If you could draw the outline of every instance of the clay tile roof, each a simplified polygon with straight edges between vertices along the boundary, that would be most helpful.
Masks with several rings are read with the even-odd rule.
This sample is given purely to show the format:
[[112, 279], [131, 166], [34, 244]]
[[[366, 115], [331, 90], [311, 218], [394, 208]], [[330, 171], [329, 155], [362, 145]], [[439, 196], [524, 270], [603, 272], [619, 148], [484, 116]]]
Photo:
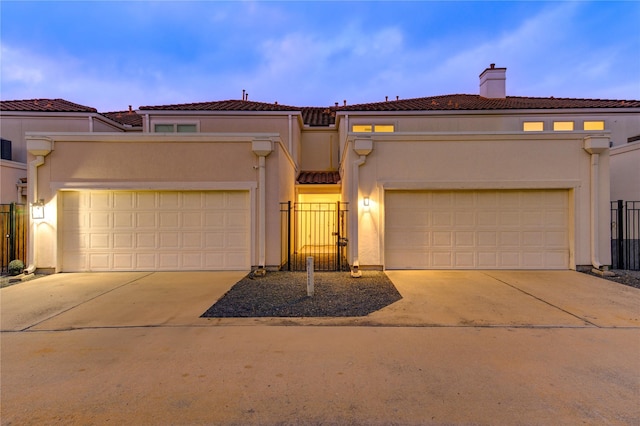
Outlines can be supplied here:
[[335, 109], [330, 108], [318, 107], [301, 107], [301, 112], [303, 120], [303, 123], [313, 127], [316, 126], [329, 126], [335, 124], [335, 118], [336, 114]]
[[340, 182], [340, 176], [339, 172], [335, 171], [301, 171], [298, 176], [297, 181], [300, 184], [336, 184]]
[[42, 112], [74, 112], [97, 113], [95, 108], [85, 106], [70, 102], [63, 99], [29, 99], [27, 100], [18, 100], [0, 101], [0, 111]]
[[485, 98], [478, 95], [454, 94], [448, 95], [360, 104], [339, 107], [339, 111], [435, 111], [458, 110], [498, 110], [521, 109], [569, 109], [592, 108], [640, 108], [640, 100], [612, 100], [590, 99], [558, 98], [551, 97], [545, 98], [508, 96], [502, 99]]
[[143, 106], [138, 109], [143, 110], [154, 110], [177, 111], [299, 111], [300, 108], [291, 106], [276, 104], [278, 103], [270, 103], [236, 100], [223, 100], [225, 101], [204, 102], [180, 104], [156, 106]]
[[142, 117], [134, 111], [129, 110], [127, 111], [109, 112], [101, 114], [112, 120], [121, 124], [130, 126], [135, 127], [142, 127]]

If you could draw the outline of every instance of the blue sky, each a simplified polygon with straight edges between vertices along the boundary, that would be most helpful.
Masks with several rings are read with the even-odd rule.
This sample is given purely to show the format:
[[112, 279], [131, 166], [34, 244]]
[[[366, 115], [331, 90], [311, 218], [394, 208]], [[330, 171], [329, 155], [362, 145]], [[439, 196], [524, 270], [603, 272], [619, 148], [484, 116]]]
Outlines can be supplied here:
[[240, 99], [245, 88], [250, 100], [300, 106], [329, 106], [347, 99], [348, 104], [383, 101], [385, 96], [407, 98], [460, 93], [478, 94], [478, 75], [491, 63], [507, 68], [507, 94], [515, 96], [541, 96], [620, 99], [640, 99], [640, 2], [446, 1], [379, 2], [173, 1], [112, 1], [32, 2], [1, 0], [0, 5], [1, 80], [0, 93], [1, 99], [62, 98], [107, 112], [140, 106], [233, 99]]

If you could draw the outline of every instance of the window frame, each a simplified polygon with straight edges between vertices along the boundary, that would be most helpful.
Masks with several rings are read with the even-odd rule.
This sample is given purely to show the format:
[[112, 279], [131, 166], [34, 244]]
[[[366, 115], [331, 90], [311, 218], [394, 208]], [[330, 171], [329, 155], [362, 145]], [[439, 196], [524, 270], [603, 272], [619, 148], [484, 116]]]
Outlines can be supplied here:
[[[198, 121], [166, 120], [153, 120], [150, 125], [153, 133], [200, 133], [200, 122]], [[185, 125], [195, 126], [195, 131], [191, 132], [178, 132], [178, 126]], [[172, 126], [173, 131], [169, 132], [160, 132], [156, 131], [156, 126]]]
[[[387, 133], [388, 134], [397, 132], [397, 122], [395, 121], [386, 120], [364, 121], [359, 120], [350, 123], [350, 127], [349, 131], [352, 133], [377, 134]], [[357, 126], [368, 126], [372, 129], [368, 131], [357, 131], [353, 129]], [[391, 131], [376, 131], [376, 127], [391, 127], [394, 129]]]

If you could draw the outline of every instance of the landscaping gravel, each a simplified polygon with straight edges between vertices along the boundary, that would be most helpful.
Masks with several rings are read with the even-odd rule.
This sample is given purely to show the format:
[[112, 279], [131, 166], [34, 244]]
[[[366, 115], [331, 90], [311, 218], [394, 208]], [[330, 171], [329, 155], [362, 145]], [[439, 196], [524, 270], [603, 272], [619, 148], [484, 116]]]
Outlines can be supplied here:
[[362, 278], [352, 278], [348, 272], [314, 272], [314, 293], [312, 297], [307, 296], [307, 272], [268, 272], [263, 278], [250, 274], [237, 283], [220, 299], [201, 316], [204, 317], [352, 317], [365, 316], [403, 298], [388, 278], [382, 271], [363, 271]]
[[612, 281], [625, 285], [640, 289], [640, 271], [623, 270], [619, 270], [615, 269], [610, 271], [616, 275], [612, 277], [606, 276], [603, 277], [590, 271], [585, 271], [585, 273]]

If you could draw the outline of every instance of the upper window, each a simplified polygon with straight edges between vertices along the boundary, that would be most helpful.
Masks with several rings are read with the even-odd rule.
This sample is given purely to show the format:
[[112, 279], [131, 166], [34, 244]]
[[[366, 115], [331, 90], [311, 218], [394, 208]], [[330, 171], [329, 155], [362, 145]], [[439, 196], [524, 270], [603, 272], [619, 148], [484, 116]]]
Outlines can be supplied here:
[[391, 133], [395, 132], [395, 125], [391, 124], [354, 124], [352, 127], [352, 132], [371, 133], [371, 132], [380, 133]]
[[527, 132], [542, 131], [544, 130], [544, 122], [540, 121], [533, 121], [531, 122], [524, 122], [523, 125], [523, 131]]
[[604, 121], [600, 120], [598, 121], [584, 121], [583, 125], [583, 129], [586, 130], [604, 130]]
[[554, 121], [553, 126], [553, 130], [556, 131], [573, 131], [574, 129], [574, 122], [572, 121]]
[[159, 133], [193, 133], [198, 131], [197, 124], [193, 123], [163, 123], [159, 124], [154, 124], [154, 132]]

